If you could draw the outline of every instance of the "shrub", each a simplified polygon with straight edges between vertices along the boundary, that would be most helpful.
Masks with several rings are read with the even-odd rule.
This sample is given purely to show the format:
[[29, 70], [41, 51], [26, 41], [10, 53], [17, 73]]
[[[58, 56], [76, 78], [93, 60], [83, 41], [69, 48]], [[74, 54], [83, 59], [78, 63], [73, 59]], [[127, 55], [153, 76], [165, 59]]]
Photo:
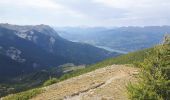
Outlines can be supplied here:
[[[168, 75], [170, 67], [170, 42], [165, 41], [164, 44], [161, 45], [154, 48], [153, 52], [143, 61], [145, 62], [140, 63], [139, 67], [141, 68], [141, 71], [139, 75], [139, 83], [135, 84], [132, 84], [130, 83], [127, 88], [129, 96], [130, 99], [135, 100], [168, 100], [170, 96], [170, 83]], [[170, 39], [165, 39], [168, 40]]]
[[59, 80], [56, 78], [50, 78], [50, 79], [44, 82], [43, 86], [46, 86], [51, 85], [58, 82]]

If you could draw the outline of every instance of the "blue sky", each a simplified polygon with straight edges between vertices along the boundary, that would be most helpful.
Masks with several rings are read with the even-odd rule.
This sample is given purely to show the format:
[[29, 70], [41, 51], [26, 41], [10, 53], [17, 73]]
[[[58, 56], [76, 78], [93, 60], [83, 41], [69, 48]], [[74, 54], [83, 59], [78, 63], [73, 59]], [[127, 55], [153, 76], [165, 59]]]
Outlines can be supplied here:
[[36, 24], [46, 24], [54, 26], [93, 26], [91, 27], [98, 26], [110, 27], [115, 26], [138, 26], [161, 25], [170, 25], [170, 0], [0, 0], [0, 19], [1, 23], [6, 23], [24, 25], [31, 24], [35, 25]]

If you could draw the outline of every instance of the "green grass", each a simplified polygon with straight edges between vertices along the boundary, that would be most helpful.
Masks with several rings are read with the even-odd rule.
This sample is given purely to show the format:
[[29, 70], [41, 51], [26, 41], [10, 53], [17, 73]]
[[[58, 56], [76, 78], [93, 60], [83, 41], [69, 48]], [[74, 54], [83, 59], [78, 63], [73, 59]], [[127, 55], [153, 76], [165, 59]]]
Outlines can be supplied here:
[[23, 92], [19, 93], [10, 95], [5, 97], [5, 98], [2, 99], [4, 100], [28, 100], [33, 97], [37, 95], [38, 94], [42, 93], [44, 91], [42, 89], [38, 88], [30, 90]]

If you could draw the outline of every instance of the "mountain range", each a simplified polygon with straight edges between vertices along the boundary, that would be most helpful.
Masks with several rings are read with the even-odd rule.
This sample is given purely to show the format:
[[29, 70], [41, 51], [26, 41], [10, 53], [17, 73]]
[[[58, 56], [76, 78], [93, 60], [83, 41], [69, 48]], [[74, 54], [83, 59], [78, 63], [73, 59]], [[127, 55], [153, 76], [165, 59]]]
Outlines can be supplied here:
[[[6, 24], [0, 24], [0, 97], [12, 93], [20, 92], [29, 89], [41, 86], [46, 80], [51, 79], [51, 77], [55, 77], [61, 81], [80, 74], [94, 70], [99, 67], [103, 67], [107, 65], [118, 64], [129, 64], [134, 63], [139, 61], [143, 61], [145, 54], [149, 49], [143, 50], [133, 53], [129, 53], [129, 52], [145, 48], [151, 47], [159, 43], [164, 34], [170, 32], [170, 27], [168, 26], [133, 27], [105, 28], [101, 27], [89, 28], [79, 28], [73, 27], [55, 28], [55, 29], [47, 25], [23, 25], [25, 26]], [[128, 53], [125, 56], [121, 54]], [[108, 60], [101, 61], [105, 59]]]
[[92, 45], [109, 50], [110, 51], [114, 51], [122, 53], [126, 53], [131, 52], [142, 49], [147, 48], [153, 47], [155, 45], [161, 43], [161, 41], [165, 33], [170, 33], [170, 26], [152, 26], [138, 27], [131, 26], [127, 27], [114, 27], [110, 28], [98, 27], [59, 27], [55, 28], [58, 32], [59, 30], [59, 35], [68, 40], [73, 41], [91, 44]]
[[41, 70], [59, 66], [60, 65], [67, 63], [73, 63], [78, 65], [81, 64], [92, 64], [105, 59], [119, 55], [120, 55], [120, 53], [114, 52], [110, 52], [106, 50], [98, 48], [88, 44], [82, 43], [72, 42], [62, 38], [58, 34], [54, 29], [47, 25], [34, 25], [36, 26], [28, 25], [22, 26], [16, 25], [4, 24], [0, 24], [0, 76], [4, 76], [0, 77], [1, 81], [9, 77], [14, 77], [25, 74], [30, 73]]

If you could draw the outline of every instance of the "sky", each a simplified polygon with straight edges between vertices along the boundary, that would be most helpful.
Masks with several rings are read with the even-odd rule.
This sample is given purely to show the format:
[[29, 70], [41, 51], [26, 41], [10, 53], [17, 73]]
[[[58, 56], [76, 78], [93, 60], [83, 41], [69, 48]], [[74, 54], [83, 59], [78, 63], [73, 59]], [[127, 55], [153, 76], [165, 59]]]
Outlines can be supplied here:
[[68, 26], [81, 26], [100, 27], [104, 27], [127, 26], [149, 26], [166, 25], [170, 25], [170, 0], [0, 0], [0, 23], [5, 23], [23, 25], [28, 25], [45, 24], [59, 27]]

